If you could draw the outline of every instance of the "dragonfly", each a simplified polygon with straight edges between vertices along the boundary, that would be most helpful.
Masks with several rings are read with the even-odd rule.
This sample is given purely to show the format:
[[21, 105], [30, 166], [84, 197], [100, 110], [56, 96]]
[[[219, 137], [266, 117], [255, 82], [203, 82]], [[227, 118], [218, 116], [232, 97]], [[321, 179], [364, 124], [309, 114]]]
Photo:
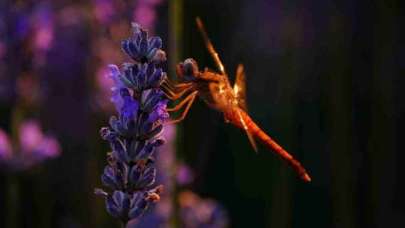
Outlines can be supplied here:
[[246, 90], [245, 73], [243, 65], [239, 64], [236, 71], [235, 83], [232, 87], [224, 66], [218, 54], [208, 36], [201, 19], [197, 17], [196, 20], [197, 27], [201, 34], [207, 49], [214, 61], [218, 71], [214, 71], [207, 68], [200, 72], [197, 62], [192, 57], [176, 65], [177, 82], [173, 82], [167, 78], [162, 82], [161, 87], [168, 99], [179, 102], [174, 107], [166, 109], [169, 112], [176, 112], [184, 108], [179, 117], [168, 122], [175, 123], [183, 121], [196, 98], [199, 97], [210, 107], [218, 111], [223, 113], [225, 121], [245, 131], [248, 138], [254, 150], [257, 152], [257, 147], [255, 139], [259, 141], [285, 161], [292, 167], [303, 181], [310, 182], [311, 178], [300, 162], [284, 149], [259, 127], [251, 118], [248, 113], [246, 97]]

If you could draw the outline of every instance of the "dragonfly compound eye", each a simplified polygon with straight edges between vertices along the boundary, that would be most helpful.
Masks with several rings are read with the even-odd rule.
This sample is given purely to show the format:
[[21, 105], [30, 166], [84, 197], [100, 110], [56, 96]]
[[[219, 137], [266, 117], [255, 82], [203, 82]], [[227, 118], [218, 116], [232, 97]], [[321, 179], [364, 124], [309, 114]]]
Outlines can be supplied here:
[[182, 65], [182, 71], [183, 75], [186, 80], [189, 79], [193, 79], [197, 77], [199, 73], [198, 65], [196, 61], [194, 59], [190, 58], [189, 58], [185, 60]]

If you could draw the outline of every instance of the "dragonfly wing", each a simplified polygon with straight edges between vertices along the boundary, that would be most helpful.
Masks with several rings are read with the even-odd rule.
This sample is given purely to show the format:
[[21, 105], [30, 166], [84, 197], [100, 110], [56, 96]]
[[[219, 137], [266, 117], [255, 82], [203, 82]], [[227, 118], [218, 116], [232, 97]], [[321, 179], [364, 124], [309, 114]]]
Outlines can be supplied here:
[[241, 110], [237, 110], [238, 116], [238, 118], [244, 129], [246, 133], [250, 143], [256, 153], [258, 152], [258, 148], [254, 138], [250, 131], [249, 130], [245, 121], [243, 118], [242, 113], [241, 115]]
[[248, 137], [250, 143], [255, 152], [258, 153], [258, 148], [255, 140], [253, 136], [249, 131], [245, 131]]
[[[234, 93], [237, 100], [238, 105], [243, 111], [248, 112], [246, 97], [246, 88], [245, 75], [244, 68], [242, 64], [239, 64], [237, 68], [235, 82], [233, 88]], [[248, 137], [249, 141], [253, 148], [256, 152], [258, 151], [257, 146], [255, 140], [253, 136], [248, 130], [247, 126], [239, 110], [238, 112], [238, 117]]]
[[236, 75], [235, 84], [234, 82], [233, 90], [238, 103], [238, 106], [247, 113], [246, 89], [245, 74], [243, 65], [241, 64], [239, 64], [237, 68]]
[[221, 60], [218, 54], [210, 40], [208, 36], [204, 26], [201, 19], [198, 16], [196, 19], [196, 23], [199, 30], [204, 40], [206, 46], [213, 59], [219, 70], [221, 74], [225, 75], [225, 69]]

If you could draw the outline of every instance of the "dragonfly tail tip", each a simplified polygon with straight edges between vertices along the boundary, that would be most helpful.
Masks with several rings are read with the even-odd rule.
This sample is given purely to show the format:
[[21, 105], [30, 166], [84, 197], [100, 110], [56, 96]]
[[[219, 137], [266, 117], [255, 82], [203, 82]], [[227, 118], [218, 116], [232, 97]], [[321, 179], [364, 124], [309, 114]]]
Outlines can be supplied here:
[[306, 172], [302, 177], [302, 179], [306, 182], [311, 182], [311, 178]]

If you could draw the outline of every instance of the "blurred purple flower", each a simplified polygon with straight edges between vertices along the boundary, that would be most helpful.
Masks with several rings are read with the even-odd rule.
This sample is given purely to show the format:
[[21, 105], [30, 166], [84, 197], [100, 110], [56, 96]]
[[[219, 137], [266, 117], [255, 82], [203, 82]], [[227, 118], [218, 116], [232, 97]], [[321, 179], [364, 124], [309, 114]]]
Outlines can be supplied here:
[[42, 51], [44, 50], [48, 50], [50, 47], [52, 43], [53, 37], [53, 29], [50, 27], [40, 27], [36, 32], [34, 40], [34, 44], [36, 48]]
[[0, 164], [1, 162], [1, 161], [8, 160], [10, 159], [12, 154], [12, 150], [11, 143], [8, 136], [4, 131], [0, 129]]
[[156, 7], [164, 1], [162, 0], [138, 0], [133, 12], [133, 20], [136, 21], [145, 28], [152, 30], [153, 30], [157, 18]]
[[110, 73], [109, 75], [113, 82], [113, 86], [111, 88], [112, 93], [111, 100], [114, 104], [117, 110], [120, 110], [123, 105], [123, 99], [121, 99], [121, 97], [120, 92], [122, 88], [125, 88], [124, 83], [121, 81], [120, 76], [121, 75], [119, 69], [116, 65], [110, 64], [108, 67], [110, 71]]
[[55, 158], [59, 156], [61, 152], [60, 146], [57, 140], [50, 136], [44, 135], [38, 122], [34, 120], [28, 120], [21, 123], [19, 127], [18, 145], [14, 148], [12, 148], [11, 143], [6, 133], [0, 129], [0, 163], [9, 170], [15, 171], [19, 171], [27, 169], [39, 164], [45, 160]]
[[194, 180], [194, 175], [191, 169], [187, 165], [183, 164], [179, 164], [177, 168], [177, 172], [176, 179], [178, 184], [182, 186], [189, 184]]
[[102, 24], [105, 25], [109, 24], [113, 18], [113, 17], [115, 13], [115, 8], [112, 0], [93, 0], [95, 18]]
[[29, 33], [30, 28], [29, 17], [28, 15], [25, 15], [25, 12], [17, 12], [17, 18], [15, 26], [15, 30], [17, 38], [21, 40], [26, 38]]
[[32, 32], [28, 37], [33, 53], [32, 62], [33, 60], [34, 65], [39, 66], [45, 65], [46, 61], [46, 55], [49, 49], [53, 46], [54, 36], [54, 17], [51, 5], [51, 3], [47, 2], [40, 2], [34, 9], [31, 16], [30, 21], [30, 28]]
[[43, 91], [40, 90], [40, 87], [38, 78], [34, 75], [28, 72], [20, 75], [16, 80], [16, 92], [20, 100], [28, 105], [34, 105], [41, 101]]
[[146, 28], [152, 28], [155, 22], [157, 16], [155, 11], [154, 8], [147, 4], [139, 4], [139, 6], [135, 8], [133, 14], [133, 18], [134, 20], [139, 22], [140, 24]]
[[59, 156], [61, 151], [60, 146], [58, 142], [55, 138], [51, 137], [44, 137], [42, 141], [38, 146], [36, 151], [39, 151], [42, 156], [46, 158], [55, 158]]
[[38, 123], [34, 121], [26, 121], [20, 125], [19, 133], [19, 137], [21, 150], [27, 152], [31, 152], [35, 150], [42, 141], [43, 136]]
[[104, 66], [103, 67], [99, 67], [96, 72], [96, 77], [95, 77], [97, 88], [95, 95], [95, 101], [98, 107], [102, 109], [103, 110], [111, 110], [113, 106], [111, 101], [112, 101], [111, 97], [110, 96], [111, 88], [112, 88], [114, 84], [110, 76], [110, 72], [108, 68], [109, 67]]
[[61, 151], [59, 144], [55, 138], [50, 136], [44, 135], [40, 126], [38, 122], [34, 120], [28, 120], [21, 123], [19, 129], [19, 135], [20, 155], [28, 159], [35, 160], [38, 162], [50, 158], [55, 158], [60, 155]]
[[108, 88], [108, 90], [110, 90], [114, 83], [111, 79], [112, 76], [110, 76], [110, 71], [107, 67], [103, 66], [104, 67], [100, 67], [97, 72], [97, 76], [96, 78], [101, 89]]
[[227, 213], [221, 205], [213, 200], [209, 199], [203, 199], [194, 193], [190, 191], [184, 191], [179, 194], [180, 215], [182, 227], [193, 228], [223, 228], [228, 226], [229, 221]]
[[7, 47], [5, 43], [4, 42], [0, 40], [0, 60], [2, 60], [4, 56], [5, 56], [7, 51]]
[[[179, 214], [179, 219], [180, 227], [189, 228], [222, 228], [229, 227], [229, 219], [226, 210], [217, 202], [211, 199], [203, 199], [196, 194], [190, 191], [183, 191], [178, 194]], [[165, 200], [156, 206], [153, 213], [148, 213], [139, 221], [134, 221], [128, 224], [127, 228], [156, 227], [171, 227], [170, 215], [172, 215], [172, 208], [170, 205], [170, 201], [165, 201], [169, 204], [164, 204]]]

